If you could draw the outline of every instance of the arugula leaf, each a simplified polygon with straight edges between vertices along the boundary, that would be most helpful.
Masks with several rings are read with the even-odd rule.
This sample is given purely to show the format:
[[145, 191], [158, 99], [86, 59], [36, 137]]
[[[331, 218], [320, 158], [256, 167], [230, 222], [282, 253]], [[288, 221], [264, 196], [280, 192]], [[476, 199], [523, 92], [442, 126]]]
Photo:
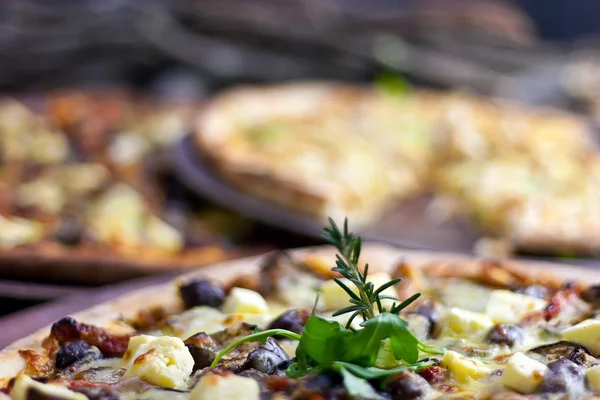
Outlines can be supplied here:
[[373, 400], [380, 400], [385, 398], [378, 394], [368, 382], [364, 379], [358, 377], [342, 366], [339, 371], [343, 378], [344, 385], [349, 395], [356, 399]]
[[340, 359], [345, 351], [344, 343], [346, 338], [352, 335], [352, 331], [345, 328], [336, 321], [329, 321], [313, 314], [307, 321], [304, 327], [300, 341], [301, 351], [317, 364], [328, 365], [335, 361]]
[[268, 338], [272, 336], [283, 336], [292, 339], [296, 340], [300, 340], [302, 336], [293, 332], [283, 329], [271, 329], [266, 331], [258, 332], [254, 333], [239, 339], [233, 342], [223, 349], [217, 354], [210, 367], [211, 368], [215, 368], [218, 363], [222, 358], [225, 355], [234, 348], [244, 343], [254, 341], [260, 342], [264, 344], [266, 343]]
[[332, 369], [338, 372], [344, 369], [356, 376], [363, 379], [372, 380], [379, 379], [405, 371], [419, 371], [435, 364], [435, 362], [431, 360], [427, 361], [424, 361], [414, 365], [403, 365], [390, 369], [383, 369], [372, 367], [362, 367], [354, 364], [342, 362], [336, 362], [332, 365]]

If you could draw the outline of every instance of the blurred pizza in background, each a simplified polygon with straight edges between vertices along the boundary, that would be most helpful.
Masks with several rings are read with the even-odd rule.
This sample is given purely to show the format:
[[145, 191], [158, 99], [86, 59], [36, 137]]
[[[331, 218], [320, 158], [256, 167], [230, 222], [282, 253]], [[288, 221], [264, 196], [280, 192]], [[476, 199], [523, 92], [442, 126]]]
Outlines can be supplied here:
[[32, 102], [35, 110], [13, 99], [5, 99], [0, 102], [0, 262], [0, 274], [34, 275], [76, 280], [80, 274], [91, 283], [107, 281], [160, 271], [195, 267], [229, 258], [241, 252], [230, 243], [249, 229], [248, 222], [214, 207], [197, 208], [171, 177], [165, 152], [167, 147], [187, 132], [198, 109], [198, 104], [190, 101], [159, 101], [121, 91], [106, 90], [88, 93], [73, 91], [58, 92]]
[[[345, 216], [366, 227], [375, 227], [387, 219], [387, 211], [396, 204], [427, 193], [433, 199], [427, 208], [427, 217], [441, 220], [463, 215], [479, 230], [481, 237], [491, 237], [492, 241], [478, 243], [479, 248], [494, 241], [504, 248], [546, 254], [596, 254], [600, 249], [600, 157], [591, 131], [583, 119], [571, 113], [491, 100], [460, 92], [439, 92], [420, 89], [395, 91], [393, 84], [373, 89], [366, 86], [313, 82], [242, 87], [223, 92], [205, 106], [194, 136], [196, 146], [218, 174], [239, 189], [321, 221], [331, 216], [339, 220]], [[405, 228], [399, 223], [396, 232]]]

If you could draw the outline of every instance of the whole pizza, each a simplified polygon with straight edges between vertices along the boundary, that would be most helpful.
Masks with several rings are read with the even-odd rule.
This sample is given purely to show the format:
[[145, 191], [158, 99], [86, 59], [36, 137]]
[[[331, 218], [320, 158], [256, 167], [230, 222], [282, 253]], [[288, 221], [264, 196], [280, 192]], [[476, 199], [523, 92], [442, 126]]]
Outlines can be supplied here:
[[596, 319], [600, 303], [600, 288], [589, 283], [585, 270], [554, 265], [471, 259], [460, 256], [407, 251], [376, 245], [362, 245], [360, 238], [334, 224], [325, 231], [332, 247], [309, 249], [232, 262], [190, 274], [166, 285], [150, 287], [63, 319], [0, 352], [0, 375], [4, 394], [16, 400], [39, 399], [81, 400], [93, 399], [565, 399], [591, 399], [600, 397], [600, 320]]
[[370, 87], [320, 82], [308, 82], [235, 88], [216, 96], [204, 109], [196, 126], [195, 141], [200, 152], [223, 178], [241, 190], [320, 220], [349, 216], [357, 224], [369, 224], [384, 216], [389, 205], [422, 194], [433, 194], [433, 200], [428, 208], [430, 217], [442, 220], [458, 215], [468, 217], [484, 236], [504, 240], [519, 250], [542, 253], [596, 253], [600, 247], [600, 158], [593, 134], [581, 118], [561, 111], [493, 101], [467, 94], [416, 90], [401, 95]]

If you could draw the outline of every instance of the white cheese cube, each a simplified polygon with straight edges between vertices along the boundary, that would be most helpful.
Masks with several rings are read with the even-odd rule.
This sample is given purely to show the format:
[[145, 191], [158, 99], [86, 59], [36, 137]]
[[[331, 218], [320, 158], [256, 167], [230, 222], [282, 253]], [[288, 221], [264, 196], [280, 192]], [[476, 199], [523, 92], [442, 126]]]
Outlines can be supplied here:
[[572, 327], [565, 329], [562, 333], [563, 339], [579, 344], [589, 349], [594, 355], [598, 355], [600, 352], [600, 320], [588, 319]]
[[464, 356], [454, 351], [445, 351], [441, 364], [441, 365], [447, 368], [458, 382], [467, 383], [472, 380], [476, 380], [488, 375], [491, 371], [490, 368], [479, 360]]
[[99, 240], [103, 242], [116, 243], [127, 246], [137, 247], [142, 245], [143, 223], [145, 217], [148, 211], [147, 206], [142, 196], [137, 191], [125, 184], [121, 183], [114, 186], [102, 195], [93, 206], [90, 212], [89, 220], [93, 235]]
[[268, 306], [264, 298], [257, 292], [247, 289], [234, 287], [224, 302], [222, 309], [225, 313], [258, 314], [265, 314], [269, 312]]
[[494, 323], [487, 315], [458, 308], [450, 308], [445, 314], [443, 318], [444, 330], [444, 334], [456, 337], [480, 336], [485, 334], [494, 324]]
[[595, 391], [600, 391], [600, 365], [596, 365], [587, 369], [586, 374], [587, 381], [591, 389]]
[[249, 400], [259, 400], [260, 389], [257, 381], [252, 379], [235, 375], [232, 373], [222, 375], [218, 375], [213, 373], [208, 373], [202, 377], [190, 393], [190, 400], [236, 400], [240, 399]]
[[131, 337], [124, 359], [128, 366], [125, 376], [137, 376], [147, 382], [161, 387], [185, 389], [187, 386], [187, 381], [193, 369], [194, 361], [189, 351], [181, 339], [169, 336], [156, 337], [145, 335]]
[[7, 248], [11, 248], [19, 245], [36, 242], [42, 238], [44, 234], [44, 230], [42, 225], [39, 222], [18, 217], [6, 218], [0, 215], [0, 247]]
[[243, 322], [257, 326], [262, 329], [266, 327], [274, 318], [271, 314], [225, 314], [215, 308], [204, 306], [196, 306], [182, 313], [168, 318], [161, 328], [163, 333], [172, 336], [176, 336], [184, 340], [195, 334], [202, 332], [210, 334], [220, 331], [230, 326]]
[[[342, 287], [332, 279], [324, 282], [321, 287], [321, 300], [326, 310], [337, 310], [351, 305], [350, 301], [350, 297]], [[384, 284], [392, 280], [390, 274], [378, 272], [378, 273], [369, 274], [367, 278], [369, 282], [373, 283], [375, 290]], [[358, 290], [352, 282], [345, 278], [339, 278], [343, 283], [355, 293], [358, 294]], [[398, 295], [394, 287], [389, 287], [380, 294], [383, 295], [397, 297]], [[393, 300], [385, 299], [381, 301], [383, 306], [389, 310], [394, 302]]]
[[539, 385], [548, 369], [545, 365], [528, 357], [522, 353], [519, 352], [512, 355], [507, 361], [502, 377], [502, 383], [507, 387], [521, 393], [528, 394], [533, 393]]
[[184, 247], [184, 239], [181, 233], [176, 229], [159, 218], [151, 214], [146, 222], [145, 231], [146, 238], [146, 243], [164, 250], [168, 252], [178, 252]]
[[87, 400], [87, 398], [84, 394], [74, 392], [63, 386], [55, 384], [45, 384], [36, 381], [26, 375], [19, 375], [10, 393], [10, 397], [14, 400], [25, 400], [35, 398], [43, 398], [61, 400]]
[[546, 305], [546, 301], [534, 297], [512, 292], [507, 290], [495, 290], [491, 292], [487, 305], [485, 313], [496, 323], [515, 323], [520, 321], [525, 315], [535, 311], [541, 311]]

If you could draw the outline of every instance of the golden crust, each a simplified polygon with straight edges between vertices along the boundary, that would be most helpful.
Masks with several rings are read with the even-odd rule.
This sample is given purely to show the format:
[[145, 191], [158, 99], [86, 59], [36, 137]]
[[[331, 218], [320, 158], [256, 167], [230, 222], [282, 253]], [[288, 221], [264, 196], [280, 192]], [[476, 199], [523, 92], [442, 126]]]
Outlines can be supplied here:
[[[209, 267], [186, 274], [168, 283], [140, 289], [126, 295], [71, 315], [79, 321], [100, 326], [121, 334], [130, 332], [132, 328], [121, 321], [135, 318], [140, 311], [161, 307], [167, 314], [182, 311], [182, 305], [177, 293], [177, 285], [188, 280], [201, 276], [221, 282], [226, 283], [241, 275], [254, 274], [258, 272], [265, 256], [260, 256], [231, 261]], [[487, 279], [486, 265], [490, 262], [463, 255], [405, 250], [378, 244], [364, 244], [363, 249], [363, 259], [368, 260], [373, 269], [392, 271], [401, 261], [410, 266], [421, 270], [427, 276], [455, 276], [478, 280]], [[521, 261], [511, 261], [503, 264], [513, 277], [518, 277], [530, 283], [537, 283], [555, 287], [565, 281], [573, 281], [585, 284], [600, 282], [600, 272], [579, 267], [548, 263]], [[42, 343], [49, 333], [49, 326], [38, 331], [12, 344], [0, 352], [0, 384], [5, 384], [25, 367], [25, 361], [19, 354], [19, 350], [30, 350], [43, 353]], [[330, 246], [292, 250], [291, 255], [303, 259], [308, 258], [312, 261], [306, 264], [321, 270], [320, 260], [330, 263], [336, 253]]]

